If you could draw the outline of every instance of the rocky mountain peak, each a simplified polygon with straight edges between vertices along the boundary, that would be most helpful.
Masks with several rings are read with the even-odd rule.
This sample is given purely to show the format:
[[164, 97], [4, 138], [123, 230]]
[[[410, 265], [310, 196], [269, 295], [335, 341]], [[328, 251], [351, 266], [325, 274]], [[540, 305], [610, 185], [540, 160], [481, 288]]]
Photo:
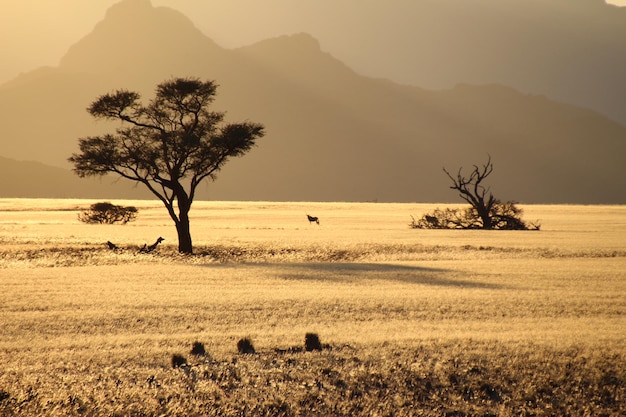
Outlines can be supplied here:
[[103, 73], [127, 72], [132, 68], [134, 72], [142, 68], [151, 73], [155, 71], [164, 74], [170, 74], [185, 66], [188, 71], [189, 57], [196, 55], [205, 55], [221, 53], [222, 49], [195, 27], [191, 20], [179, 12], [165, 7], [153, 7], [149, 0], [124, 0], [110, 8], [107, 12], [105, 18], [95, 26], [94, 30], [71, 47], [61, 60], [59, 68], [74, 72]]

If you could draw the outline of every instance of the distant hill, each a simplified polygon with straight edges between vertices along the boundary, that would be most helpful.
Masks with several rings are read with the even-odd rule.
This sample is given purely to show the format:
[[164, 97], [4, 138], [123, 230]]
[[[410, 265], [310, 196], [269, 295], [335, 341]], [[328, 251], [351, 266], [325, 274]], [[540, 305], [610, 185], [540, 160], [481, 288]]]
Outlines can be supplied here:
[[[593, 109], [626, 126], [626, 18], [626, 7], [616, 7], [603, 0], [455, 0], [419, 1], [397, 0], [371, 1], [364, 5], [362, 0], [321, 1], [247, 0], [224, 2], [217, 7], [213, 2], [168, 0], [158, 0], [158, 4], [184, 11], [199, 28], [223, 46], [241, 46], [281, 34], [305, 31], [319, 39], [323, 49], [363, 75], [389, 78], [397, 82], [433, 89], [451, 88], [459, 83], [472, 84], [498, 83], [512, 87], [524, 93], [543, 94], [555, 100]], [[24, 20], [39, 13], [18, 13], [27, 7], [28, 1], [14, 2], [15, 7], [4, 9], [0, 21], [0, 54], [4, 53], [0, 67], [0, 79], [2, 83], [34, 62], [57, 62], [63, 52], [57, 43], [101, 13], [105, 6], [120, 0], [101, 0], [97, 2], [80, 2], [76, 8], [67, 1], [42, 2], [38, 10], [48, 25], [39, 27]], [[50, 35], [53, 21], [67, 26]], [[130, 40], [121, 38], [109, 43], [113, 49]], [[49, 52], [41, 56], [40, 48], [46, 45]], [[138, 0], [135, 10], [145, 6]], [[19, 18], [17, 26], [10, 23]], [[77, 39], [86, 32], [75, 35]], [[93, 50], [97, 62], [101, 62]]]
[[556, 100], [594, 109], [626, 126], [626, 8], [609, 5], [603, 0], [451, 0], [419, 1], [391, 0], [368, 3], [368, 13], [358, 13], [359, 29], [346, 31], [359, 0], [348, 0], [335, 7], [336, 13], [324, 29], [317, 27], [313, 16], [307, 22], [324, 47], [363, 74], [383, 74], [397, 81], [429, 88], [448, 88], [459, 83], [500, 83], [528, 93], [542, 94]]
[[129, 183], [123, 183], [112, 177], [80, 179], [67, 169], [52, 167], [35, 161], [18, 161], [6, 158], [0, 157], [0, 197], [27, 198], [67, 198], [120, 199], [152, 199], [151, 194]]
[[[18, 160], [33, 160], [68, 169], [67, 158], [77, 149], [77, 138], [110, 131], [118, 125], [93, 121], [84, 109], [99, 95], [118, 88], [137, 89], [149, 98], [156, 83], [173, 76], [196, 76], [217, 81], [220, 86], [215, 108], [227, 111], [227, 121], [253, 120], [266, 124], [267, 135], [248, 155], [228, 163], [215, 183], [206, 185], [199, 198], [244, 200], [397, 201], [459, 201], [441, 167], [451, 170], [482, 163], [490, 153], [495, 166], [490, 184], [497, 197], [531, 203], [626, 203], [624, 159], [626, 152], [626, 128], [590, 110], [556, 102], [542, 96], [524, 94], [503, 85], [460, 85], [450, 90], [432, 91], [361, 76], [321, 49], [317, 40], [305, 34], [280, 37], [233, 50], [222, 49], [198, 31], [184, 15], [167, 8], [153, 8], [148, 0], [125, 0], [110, 9], [103, 21], [89, 34], [72, 46], [57, 68], [46, 68], [30, 73], [0, 87], [0, 112], [3, 141], [1, 155]], [[0, 186], [0, 196], [12, 197], [3, 190]]]

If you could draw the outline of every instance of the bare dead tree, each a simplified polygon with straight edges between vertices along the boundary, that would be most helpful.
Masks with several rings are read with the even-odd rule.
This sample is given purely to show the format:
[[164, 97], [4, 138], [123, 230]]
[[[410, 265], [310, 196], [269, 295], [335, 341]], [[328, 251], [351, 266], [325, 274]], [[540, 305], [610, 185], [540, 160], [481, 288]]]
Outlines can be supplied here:
[[470, 204], [475, 209], [481, 220], [483, 229], [493, 229], [492, 218], [492, 210], [495, 204], [500, 203], [490, 191], [490, 188], [482, 185], [483, 181], [493, 172], [493, 165], [490, 154], [487, 161], [482, 167], [474, 165], [469, 177], [464, 177], [461, 166], [455, 178], [444, 167], [443, 170], [448, 176], [452, 180], [453, 184], [450, 188], [458, 191], [461, 198]]
[[457, 191], [462, 199], [469, 203], [470, 207], [459, 209], [437, 209], [431, 213], [427, 213], [417, 220], [411, 216], [413, 221], [408, 225], [412, 228], [431, 229], [481, 229], [490, 230], [494, 229], [501, 230], [539, 230], [540, 226], [539, 222], [531, 223], [526, 223], [521, 217], [523, 211], [512, 202], [503, 203], [492, 195], [490, 188], [483, 185], [484, 181], [493, 171], [493, 166], [490, 155], [483, 166], [474, 165], [469, 177], [463, 174], [463, 168], [459, 169], [455, 177], [446, 168], [442, 169], [454, 183], [450, 188]]

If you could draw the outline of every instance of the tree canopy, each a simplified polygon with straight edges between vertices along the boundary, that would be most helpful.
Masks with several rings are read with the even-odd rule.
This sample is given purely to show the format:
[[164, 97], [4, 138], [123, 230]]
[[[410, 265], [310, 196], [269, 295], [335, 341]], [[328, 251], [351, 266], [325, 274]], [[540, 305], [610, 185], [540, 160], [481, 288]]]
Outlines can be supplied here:
[[95, 119], [120, 120], [123, 125], [113, 133], [79, 139], [79, 153], [72, 154], [69, 160], [74, 166], [74, 172], [81, 177], [102, 175], [113, 173], [129, 180], [143, 184], [162, 201], [176, 225], [179, 241], [179, 252], [193, 253], [188, 214], [198, 186], [205, 179], [215, 180], [217, 173], [230, 158], [241, 156], [250, 150], [265, 133], [263, 125], [255, 122], [224, 123], [224, 113], [208, 110], [216, 95], [217, 85], [214, 81], [202, 81], [196, 78], [176, 78], [157, 85], [155, 97], [146, 104], [142, 104], [140, 93], [122, 90], [100, 96], [86, 109]]

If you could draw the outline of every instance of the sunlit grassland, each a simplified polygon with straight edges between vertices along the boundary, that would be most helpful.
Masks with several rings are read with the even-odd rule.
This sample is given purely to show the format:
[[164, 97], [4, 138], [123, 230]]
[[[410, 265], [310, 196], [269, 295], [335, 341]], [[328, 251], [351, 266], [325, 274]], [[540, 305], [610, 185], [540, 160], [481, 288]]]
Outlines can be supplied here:
[[[626, 206], [523, 206], [526, 220], [541, 220], [541, 231], [454, 231], [409, 229], [410, 216], [420, 216], [438, 205], [417, 204], [346, 203], [196, 202], [191, 214], [195, 256], [177, 255], [175, 228], [158, 202], [135, 201], [113, 202], [139, 208], [138, 221], [124, 225], [84, 225], [76, 217], [92, 200], [0, 200], [0, 411], [7, 415], [442, 415], [618, 415], [624, 412], [626, 375]], [[275, 349], [302, 346], [305, 332], [314, 332], [333, 348], [319, 353], [275, 353]], [[245, 357], [237, 353], [236, 341], [250, 336], [259, 354]], [[153, 255], [137, 254], [137, 248], [163, 235], [165, 241]], [[193, 367], [187, 372], [170, 367], [173, 353], [185, 355]], [[209, 357], [193, 357], [188, 353], [194, 341], [203, 342]], [[321, 225], [307, 223], [306, 213], [320, 217]], [[115, 253], [105, 246], [108, 239], [123, 248]]]

